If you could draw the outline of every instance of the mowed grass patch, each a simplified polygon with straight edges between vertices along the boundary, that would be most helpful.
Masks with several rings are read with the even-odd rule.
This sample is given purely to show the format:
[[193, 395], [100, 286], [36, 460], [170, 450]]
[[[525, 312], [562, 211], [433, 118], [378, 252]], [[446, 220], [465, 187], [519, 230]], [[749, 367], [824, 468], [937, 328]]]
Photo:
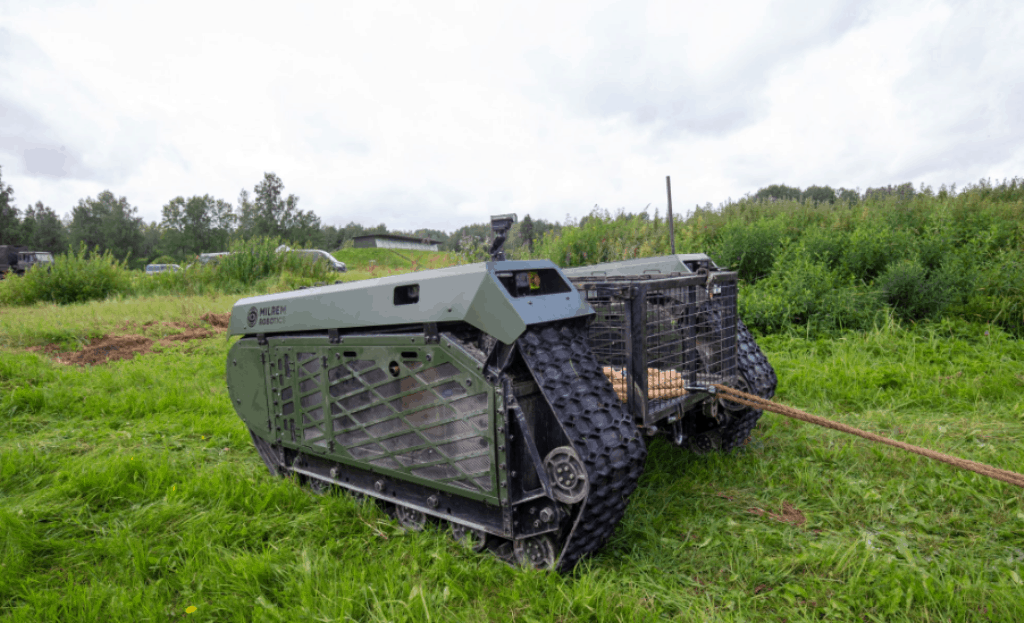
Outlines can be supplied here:
[[[513, 569], [490, 557], [471, 554], [447, 537], [440, 525], [423, 533], [404, 532], [374, 505], [345, 495], [315, 496], [291, 481], [270, 477], [228, 400], [223, 375], [229, 341], [217, 338], [178, 343], [135, 359], [93, 367], [67, 366], [25, 349], [66, 323], [72, 336], [109, 333], [118, 322], [179, 321], [227, 311], [234, 299], [121, 300], [118, 314], [96, 303], [65, 308], [67, 316], [20, 316], [18, 339], [0, 334], [0, 414], [5, 424], [0, 435], [0, 613], [13, 621], [315, 620], [428, 621], [532, 620], [541, 621], [804, 621], [1024, 621], [1024, 506], [1020, 489], [773, 414], [765, 414], [750, 445], [733, 455], [694, 456], [659, 441], [652, 444], [645, 474], [612, 541], [572, 577]], [[1024, 464], [1020, 341], [977, 325], [947, 324], [907, 331], [892, 326], [827, 341], [792, 335], [760, 339], [779, 374], [779, 399], [786, 403], [906, 441], [1018, 471]]]

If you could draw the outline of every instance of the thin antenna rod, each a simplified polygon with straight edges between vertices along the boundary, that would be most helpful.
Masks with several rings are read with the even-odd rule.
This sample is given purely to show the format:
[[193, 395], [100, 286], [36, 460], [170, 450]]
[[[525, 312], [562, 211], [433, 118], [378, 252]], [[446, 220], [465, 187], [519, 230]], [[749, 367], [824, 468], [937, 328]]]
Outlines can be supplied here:
[[668, 214], [667, 214], [669, 226], [669, 233], [671, 253], [676, 255], [674, 235], [674, 223], [672, 205], [671, 185], [670, 176], [666, 176], [666, 183], [668, 203]]

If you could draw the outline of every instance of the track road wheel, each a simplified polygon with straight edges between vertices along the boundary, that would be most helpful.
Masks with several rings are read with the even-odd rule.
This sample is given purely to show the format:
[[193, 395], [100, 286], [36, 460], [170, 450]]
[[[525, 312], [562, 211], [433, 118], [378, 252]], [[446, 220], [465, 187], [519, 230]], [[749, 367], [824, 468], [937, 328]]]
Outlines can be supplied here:
[[452, 537], [458, 542], [475, 552], [482, 552], [486, 547], [487, 533], [455, 522], [451, 522], [451, 529]]
[[540, 570], [549, 570], [554, 568], [556, 552], [554, 543], [549, 535], [540, 535], [516, 540], [513, 545], [515, 559], [519, 565]]
[[553, 488], [554, 497], [559, 501], [568, 504], [574, 504], [585, 499], [589, 491], [589, 484], [584, 466], [575, 451], [567, 446], [561, 446], [551, 451], [544, 460], [544, 465]]
[[406, 529], [412, 531], [422, 531], [426, 523], [426, 515], [420, 511], [401, 505], [396, 505], [395, 514], [398, 523]]

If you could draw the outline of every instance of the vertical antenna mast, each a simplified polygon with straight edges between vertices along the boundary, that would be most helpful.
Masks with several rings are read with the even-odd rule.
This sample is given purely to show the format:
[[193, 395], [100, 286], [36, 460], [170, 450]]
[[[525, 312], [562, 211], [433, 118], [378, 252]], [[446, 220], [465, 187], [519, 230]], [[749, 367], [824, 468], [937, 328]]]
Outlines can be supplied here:
[[676, 250], [675, 251], [674, 231], [674, 223], [672, 207], [672, 200], [670, 176], [666, 176], [666, 182], [668, 203], [667, 212], [671, 253], [675, 256]]

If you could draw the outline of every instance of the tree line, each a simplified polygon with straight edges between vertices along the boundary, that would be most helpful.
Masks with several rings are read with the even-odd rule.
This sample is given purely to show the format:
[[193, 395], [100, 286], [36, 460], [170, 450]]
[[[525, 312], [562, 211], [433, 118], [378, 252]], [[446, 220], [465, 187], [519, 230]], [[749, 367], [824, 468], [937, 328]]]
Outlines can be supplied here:
[[[366, 226], [353, 222], [341, 227], [324, 224], [312, 210], [300, 210], [298, 196], [285, 192], [284, 183], [275, 173], [269, 172], [250, 190], [242, 189], [235, 203], [211, 196], [175, 197], [162, 206], [160, 221], [145, 222], [127, 198], [106, 190], [93, 197], [82, 198], [63, 218], [40, 201], [22, 211], [16, 207], [13, 188], [4, 184], [0, 167], [0, 244], [16, 244], [56, 253], [84, 244], [137, 267], [152, 261], [187, 262], [200, 253], [225, 251], [232, 240], [248, 240], [259, 236], [280, 238], [293, 244], [332, 251], [342, 248], [357, 236], [390, 233], [440, 240], [442, 249], [463, 254], [470, 262], [487, 258], [486, 248], [492, 236], [489, 222], [466, 225], [449, 234], [441, 230], [423, 228], [413, 231], [389, 230], [385, 224]], [[814, 204], [844, 205], [890, 197], [906, 202], [918, 192], [911, 183], [860, 190], [813, 185], [804, 189], [775, 183], [746, 196], [742, 201], [754, 203], [795, 202]], [[514, 227], [505, 246], [512, 258], [532, 254], [535, 243], [547, 234], [558, 235], [563, 225], [525, 216]], [[696, 214], [712, 209], [711, 204], [696, 207]], [[649, 218], [644, 210], [639, 217]]]
[[440, 240], [447, 250], [459, 250], [459, 240], [441, 230], [424, 228], [413, 231], [390, 230], [384, 223], [371, 227], [350, 221], [346, 226], [325, 225], [312, 210], [300, 210], [298, 196], [285, 192], [284, 182], [274, 173], [268, 173], [250, 190], [242, 189], [235, 204], [209, 195], [172, 198], [161, 208], [161, 220], [146, 223], [127, 198], [106, 190], [93, 197], [83, 198], [63, 217], [40, 201], [21, 210], [16, 206], [13, 187], [4, 183], [0, 167], [0, 244], [24, 245], [36, 250], [60, 253], [83, 244], [102, 253], [108, 251], [118, 260], [128, 260], [130, 266], [139, 267], [154, 260], [173, 262], [189, 261], [200, 253], [225, 251], [232, 240], [248, 240], [258, 237], [276, 237], [296, 245], [333, 251], [349, 244], [357, 236], [373, 234], [398, 234]]

